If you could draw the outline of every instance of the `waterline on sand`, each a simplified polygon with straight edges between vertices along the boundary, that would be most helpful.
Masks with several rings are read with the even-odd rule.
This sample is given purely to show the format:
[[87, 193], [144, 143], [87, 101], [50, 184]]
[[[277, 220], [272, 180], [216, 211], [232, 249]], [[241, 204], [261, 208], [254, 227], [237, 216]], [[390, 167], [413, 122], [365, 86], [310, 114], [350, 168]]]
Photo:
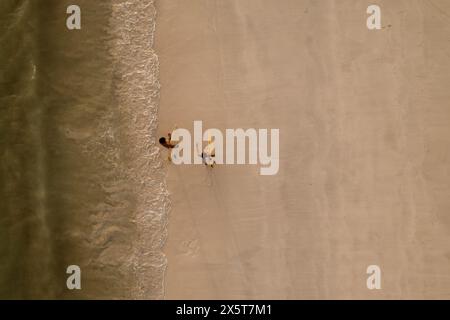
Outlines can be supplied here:
[[165, 171], [161, 170], [162, 166], [159, 149], [156, 145], [155, 139], [158, 122], [159, 78], [159, 65], [158, 58], [153, 48], [154, 35], [156, 23], [156, 11], [153, 0], [133, 1], [114, 0], [111, 21], [112, 28], [111, 33], [114, 37], [111, 51], [115, 65], [115, 97], [126, 141], [125, 149], [127, 162], [126, 173], [131, 190], [134, 197], [134, 220], [136, 224], [136, 236], [133, 247], [133, 252], [128, 262], [134, 270], [135, 280], [132, 298], [161, 299], [164, 295], [164, 274], [167, 263], [166, 258], [162, 250], [167, 234], [167, 216], [170, 205], [165, 179]]

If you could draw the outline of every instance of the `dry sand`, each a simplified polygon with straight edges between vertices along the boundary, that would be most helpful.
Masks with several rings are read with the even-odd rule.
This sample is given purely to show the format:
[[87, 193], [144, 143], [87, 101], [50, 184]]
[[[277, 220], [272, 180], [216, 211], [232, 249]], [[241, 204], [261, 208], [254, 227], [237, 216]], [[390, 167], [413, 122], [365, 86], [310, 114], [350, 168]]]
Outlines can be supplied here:
[[[168, 166], [168, 183], [172, 201], [167, 244], [166, 298], [237, 298], [313, 298], [450, 298], [450, 58], [450, 2], [446, 0], [413, 0], [377, 1], [382, 10], [383, 30], [369, 31], [366, 26], [366, 8], [374, 1], [238, 0], [161, 0], [156, 3], [158, 13], [156, 39], [161, 71], [160, 133], [165, 134], [175, 125], [191, 129], [194, 120], [203, 120], [205, 127], [230, 128], [280, 128], [280, 171], [276, 176], [259, 176], [258, 166], [219, 166], [211, 170], [203, 166]], [[366, 286], [366, 267], [373, 264], [380, 265], [382, 273], [382, 290], [368, 290]]]

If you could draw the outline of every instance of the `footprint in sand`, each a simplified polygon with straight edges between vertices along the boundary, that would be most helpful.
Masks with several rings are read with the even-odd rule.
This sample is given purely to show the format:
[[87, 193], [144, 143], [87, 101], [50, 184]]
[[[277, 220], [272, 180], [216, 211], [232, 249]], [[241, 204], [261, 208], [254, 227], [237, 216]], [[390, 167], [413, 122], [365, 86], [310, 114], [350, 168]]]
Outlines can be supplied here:
[[182, 255], [184, 255], [192, 257], [196, 256], [200, 248], [199, 244], [197, 239], [193, 239], [191, 240], [186, 240], [181, 243], [181, 248]]

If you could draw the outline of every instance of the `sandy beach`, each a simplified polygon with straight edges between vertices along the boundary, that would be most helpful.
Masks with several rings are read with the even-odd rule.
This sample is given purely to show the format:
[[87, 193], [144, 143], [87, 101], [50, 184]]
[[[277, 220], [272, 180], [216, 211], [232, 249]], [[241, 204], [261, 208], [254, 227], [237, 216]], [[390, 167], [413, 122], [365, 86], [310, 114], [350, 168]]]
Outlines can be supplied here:
[[[176, 125], [192, 130], [193, 120], [202, 120], [206, 128], [278, 128], [280, 132], [280, 169], [276, 176], [261, 176], [255, 165], [183, 166], [165, 164], [172, 206], [169, 216], [168, 238], [164, 249], [168, 263], [165, 279], [165, 299], [363, 299], [450, 298], [450, 108], [450, 63], [448, 57], [450, 50], [450, 2], [443, 0], [376, 1], [382, 11], [382, 30], [368, 30], [366, 9], [371, 2], [356, 0], [331, 1], [284, 0], [214, 1], [156, 0], [157, 20], [155, 50], [159, 57], [161, 91], [158, 134], [164, 135]], [[379, 265], [382, 273], [382, 290], [368, 290], [366, 268], [370, 265]]]
[[[372, 299], [450, 299], [450, 1], [444, 0], [268, 0], [1, 0], [0, 5], [0, 205], [0, 299]], [[226, 164], [202, 165], [214, 157], [197, 147], [202, 134], [216, 143], [215, 159], [218, 163], [222, 155], [218, 136], [223, 138]], [[159, 139], [174, 130], [179, 143]], [[191, 152], [197, 164], [175, 164], [191, 159]]]

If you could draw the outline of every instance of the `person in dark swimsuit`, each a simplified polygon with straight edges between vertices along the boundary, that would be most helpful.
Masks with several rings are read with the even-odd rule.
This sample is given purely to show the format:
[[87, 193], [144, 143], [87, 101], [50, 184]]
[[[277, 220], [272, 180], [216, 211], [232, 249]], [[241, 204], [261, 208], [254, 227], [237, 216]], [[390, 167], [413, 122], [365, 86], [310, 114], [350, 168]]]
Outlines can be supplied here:
[[171, 133], [168, 133], [168, 139], [165, 138], [167, 137], [162, 137], [159, 139], [159, 143], [163, 146], [168, 149], [172, 149], [175, 148], [176, 144], [171, 141]]

